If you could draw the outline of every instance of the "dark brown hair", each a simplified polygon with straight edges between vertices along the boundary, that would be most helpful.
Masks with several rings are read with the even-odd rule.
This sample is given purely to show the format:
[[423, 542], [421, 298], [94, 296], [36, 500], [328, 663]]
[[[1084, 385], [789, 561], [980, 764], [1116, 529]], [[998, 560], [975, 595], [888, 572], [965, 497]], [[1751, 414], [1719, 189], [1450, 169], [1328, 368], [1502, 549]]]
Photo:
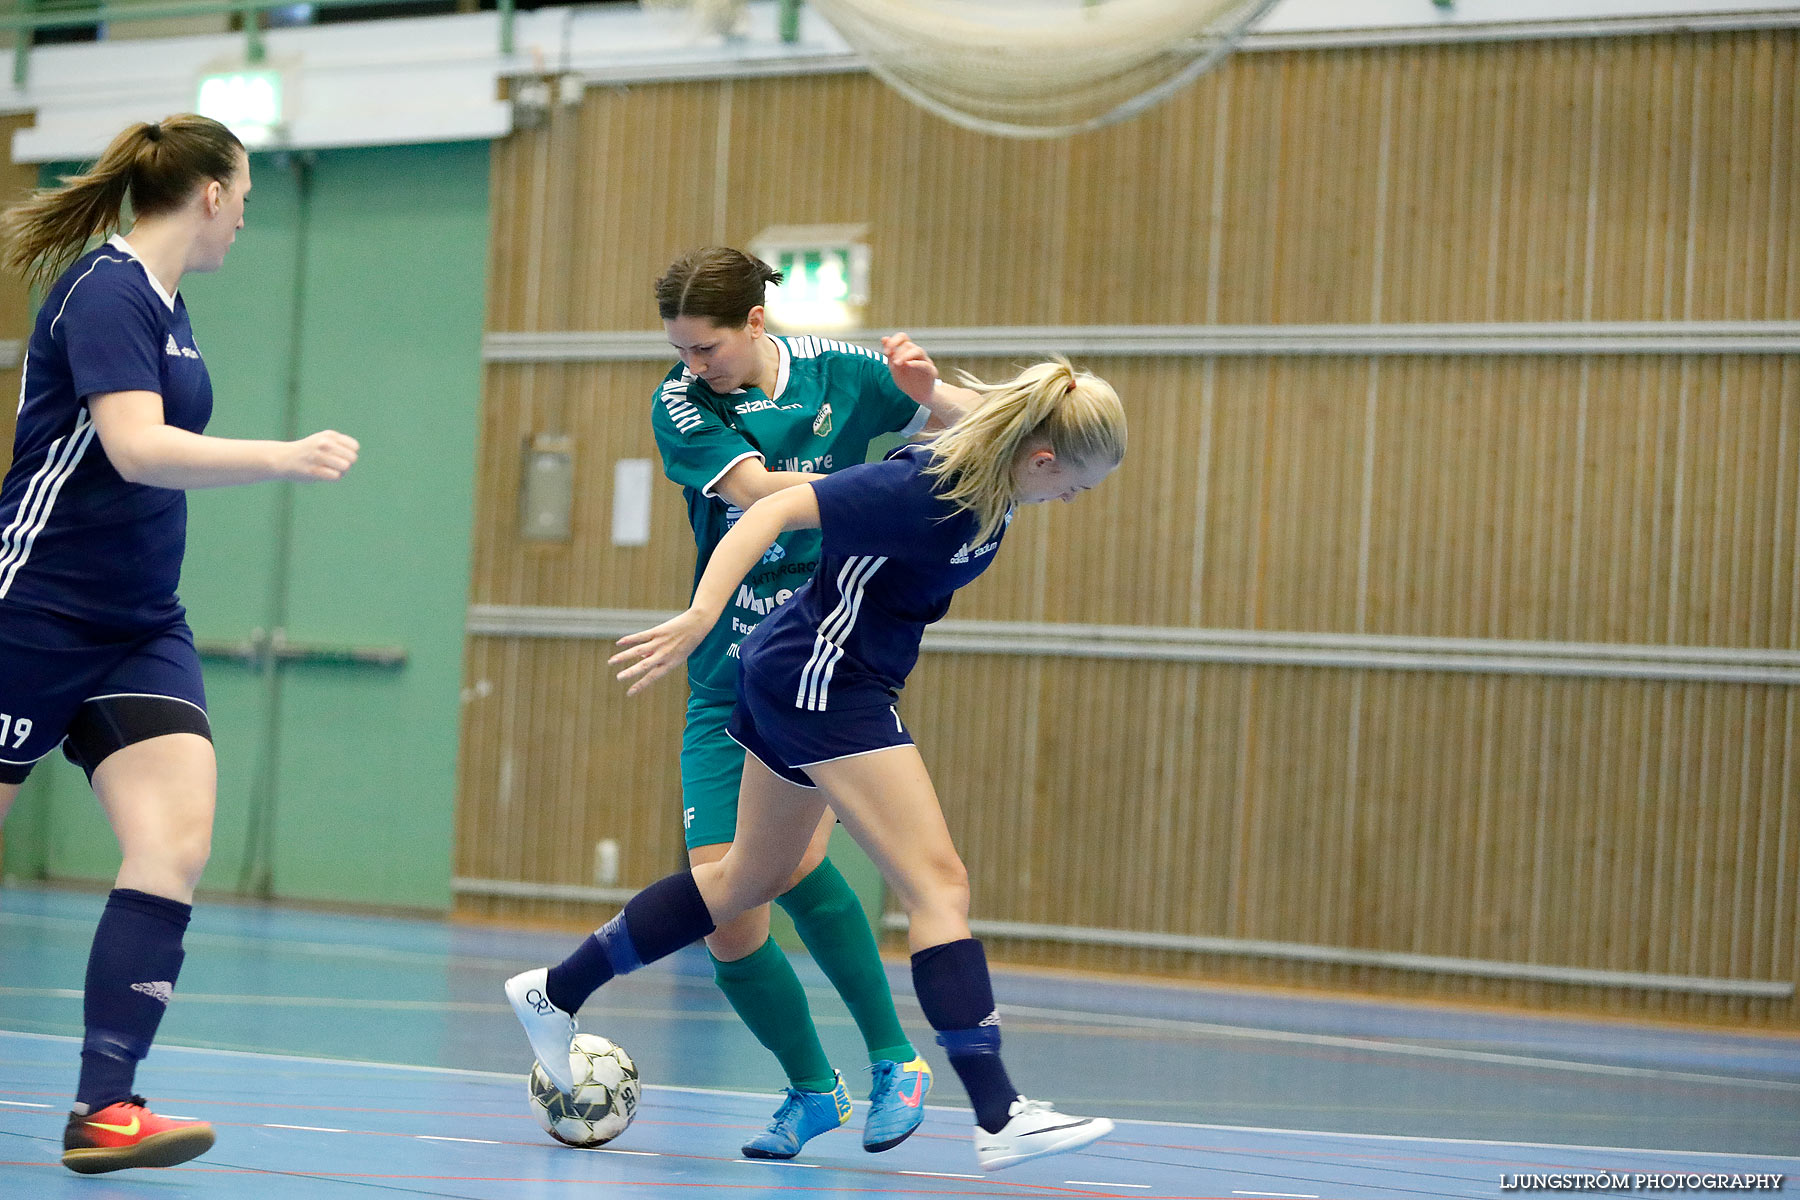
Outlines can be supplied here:
[[137, 218], [175, 211], [186, 203], [196, 186], [213, 179], [228, 187], [237, 170], [242, 143], [224, 124], [196, 114], [180, 114], [155, 122], [135, 124], [118, 134], [87, 173], [62, 178], [58, 187], [36, 189], [31, 196], [0, 213], [0, 266], [37, 284], [53, 280], [94, 236], [107, 234], [118, 228], [126, 196]]
[[764, 303], [765, 284], [782, 282], [782, 274], [754, 256], [729, 247], [707, 247], [682, 254], [654, 284], [660, 316], [665, 321], [685, 316], [704, 317], [720, 328], [743, 328], [752, 309]]

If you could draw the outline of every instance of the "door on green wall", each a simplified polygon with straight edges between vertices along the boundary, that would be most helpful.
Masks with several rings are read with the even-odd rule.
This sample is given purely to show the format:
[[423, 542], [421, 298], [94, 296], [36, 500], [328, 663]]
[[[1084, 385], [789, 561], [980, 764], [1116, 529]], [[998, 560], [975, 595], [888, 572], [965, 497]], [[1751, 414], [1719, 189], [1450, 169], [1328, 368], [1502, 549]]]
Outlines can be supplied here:
[[[221, 273], [184, 279], [181, 287], [215, 386], [214, 435], [270, 439], [335, 427], [360, 439], [362, 458], [343, 482], [323, 485], [264, 484], [191, 493], [189, 543], [181, 590], [203, 657], [220, 774], [213, 852], [202, 889], [286, 898], [435, 909], [449, 907], [456, 747], [488, 230], [488, 148], [486, 142], [254, 157], [247, 221]], [[35, 772], [6, 827], [5, 870], [12, 877], [106, 881], [117, 868], [117, 848], [79, 772], [54, 756]]]

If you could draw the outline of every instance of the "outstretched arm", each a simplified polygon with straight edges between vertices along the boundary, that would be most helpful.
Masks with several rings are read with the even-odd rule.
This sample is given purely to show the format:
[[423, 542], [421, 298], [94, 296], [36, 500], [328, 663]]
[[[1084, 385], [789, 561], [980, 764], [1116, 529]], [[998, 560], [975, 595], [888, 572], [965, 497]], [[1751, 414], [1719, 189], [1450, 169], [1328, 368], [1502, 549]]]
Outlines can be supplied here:
[[819, 527], [820, 519], [816, 495], [812, 487], [804, 484], [782, 490], [755, 502], [716, 546], [686, 611], [654, 628], [622, 637], [617, 644], [623, 648], [609, 659], [609, 665], [624, 666], [616, 678], [631, 684], [627, 695], [634, 695], [683, 662], [715, 626], [734, 590], [784, 531]]
[[155, 392], [131, 391], [94, 395], [88, 402], [101, 445], [115, 470], [128, 482], [173, 489], [189, 489], [234, 485], [278, 479], [301, 481], [335, 481], [356, 461], [359, 445], [353, 437], [327, 430], [293, 442], [220, 438], [197, 434], [165, 423], [162, 397]]

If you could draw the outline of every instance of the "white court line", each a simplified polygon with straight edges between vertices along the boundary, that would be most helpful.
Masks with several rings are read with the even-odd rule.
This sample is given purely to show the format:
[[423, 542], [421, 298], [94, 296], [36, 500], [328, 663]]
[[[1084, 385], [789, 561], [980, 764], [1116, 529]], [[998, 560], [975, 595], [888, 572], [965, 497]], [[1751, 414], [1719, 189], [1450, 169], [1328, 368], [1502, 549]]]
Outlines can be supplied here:
[[[512, 1011], [506, 1002], [404, 1000], [333, 997], [246, 995], [195, 993], [177, 993], [184, 1004], [228, 1005], [234, 1007], [321, 1008], [344, 1008], [377, 1011], [438, 1012], [457, 1012], [478, 1013]], [[84, 992], [79, 989], [0, 987], [0, 995], [48, 999], [75, 1000], [84, 998]]]
[[1592, 1063], [1333, 1035], [1311, 1034], [1183, 1020], [1079, 1013], [1006, 1004], [1002, 1015], [1122, 1028], [1134, 1028], [1152, 1031], [1185, 1032], [1233, 1039], [1307, 1045], [1400, 1055], [1496, 1064], [1577, 1073], [1668, 1080], [1761, 1090], [1800, 1092], [1800, 1081], [1772, 1080], [1650, 1068]]
[[1065, 1185], [1090, 1186], [1113, 1188], [1123, 1188], [1150, 1189], [1153, 1185], [1099, 1181], [1071, 1180], [1065, 1180]]
[[[434, 1074], [453, 1075], [514, 1083], [525, 1076], [523, 1072], [501, 1072], [355, 1059], [346, 1059], [277, 1053], [264, 1050], [248, 1050], [236, 1047], [198, 1042], [176, 1042], [159, 1038], [155, 1047], [160, 1051], [170, 1050], [325, 1066], [397, 1071], [413, 1071]], [[49, 1034], [0, 1029], [0, 1036], [69, 1043], [81, 1043], [83, 1038], [61, 1034]], [[761, 1093], [742, 1092], [728, 1094], [756, 1097]]]
[[275, 1123], [265, 1123], [264, 1127], [269, 1128], [332, 1133], [345, 1133], [349, 1131], [343, 1129]]
[[[189, 931], [183, 944], [231, 947], [277, 948], [306, 955], [372, 959], [384, 963], [413, 962], [423, 966], [458, 965], [513, 971], [519, 960], [458, 953], [448, 950], [440, 953], [384, 947], [378, 944], [280, 940], [243, 934]], [[1285, 1035], [1280, 1031], [1261, 1031], [1237, 1026], [1211, 1026], [1201, 1022], [1184, 1022], [1153, 1018], [1135, 1018], [1076, 1010], [1034, 1009], [1006, 1003], [1006, 1013], [1030, 1013], [1092, 1023], [1143, 1022], [1142, 1028], [1155, 1028], [1159, 1022], [1230, 1036], [1256, 1037], [1259, 1033], [1277, 1035], [1276, 1040], [1323, 1038], [1327, 1035]], [[0, 924], [63, 926], [90, 935], [94, 924], [85, 918], [60, 917], [46, 914], [0, 911]], [[804, 986], [809, 996], [829, 997], [837, 994], [830, 987]], [[1373, 1041], [1362, 1048], [1404, 1053], [1406, 1048]], [[1738, 1042], [1700, 1042], [1705, 1049], [1740, 1049]], [[1186, 986], [1146, 984], [1147, 988], [1185, 994]], [[815, 1024], [853, 1024], [848, 1018], [815, 1018]], [[901, 996], [895, 1000], [911, 1009], [919, 1009], [914, 998]], [[1383, 1001], [1339, 1001], [1334, 1003], [1362, 1004], [1381, 1009]], [[635, 1011], [630, 1015], [669, 1017], [666, 1011]], [[1546, 1012], [1540, 1019], [1555, 1023], [1560, 1015]], [[0, 995], [10, 991], [24, 993], [29, 989], [0, 989]], [[736, 1014], [726, 1013], [722, 1017], [736, 1022]], [[1441, 1051], [1445, 1055], [1482, 1053]], [[1692, 1076], [1698, 1080], [1730, 1077]], [[1521, 1056], [1519, 1062], [1540, 1061]], [[1240, 995], [1234, 989], [1221, 994]], [[1800, 1084], [1791, 1084], [1792, 1090], [1800, 1090]], [[1541, 1060], [1547, 1064], [1558, 1060]]]
[[[1415, 1044], [1157, 1018], [1133, 1017], [1006, 1005], [1006, 1014], [1069, 1024], [1084, 1024], [1159, 1032], [1175, 1032], [1241, 1040], [1318, 1046], [1384, 1054], [1503, 1065], [1511, 1067], [1617, 1077], [1656, 1079], [1729, 1088], [1800, 1093], [1800, 1082], [1585, 1062]], [[343, 1009], [370, 1011], [494, 1013], [511, 1011], [504, 1002], [461, 1001], [457, 1002], [323, 997], [182, 993], [183, 1004]], [[75, 989], [0, 987], [0, 995], [69, 1000], [80, 1000], [84, 993]], [[614, 1019], [670, 1019], [668, 1011], [631, 1008], [608, 1010]], [[733, 1024], [740, 1019], [732, 1012], [683, 1013], [681, 1018]], [[201, 1047], [224, 1051], [226, 1047]]]
[[[1742, 1089], [1800, 1093], [1800, 1082], [1589, 1062], [1334, 1035], [1316, 1034], [1166, 1018], [1141, 1017], [1007, 1004], [1005, 1014], [1056, 1023], [1187, 1034], [1242, 1040], [1318, 1046], [1375, 1053], [1502, 1065], [1511, 1067], [1630, 1078], [1646, 1078]], [[183, 1003], [290, 1008], [338, 1008], [387, 1011], [493, 1013], [511, 1011], [503, 1002], [360, 999], [356, 998], [182, 993]], [[75, 989], [0, 987], [0, 995], [69, 1000], [81, 999], [85, 993]], [[673, 1019], [667, 1009], [620, 1008], [608, 1012], [617, 1019]], [[680, 1013], [680, 1019], [735, 1023], [740, 1019], [732, 1012]], [[819, 1024], [850, 1024], [848, 1018], [828, 1018]]]
[[196, 1121], [202, 1121], [204, 1118], [193, 1116], [187, 1116], [169, 1113], [156, 1114], [171, 1120]]
[[741, 1158], [733, 1161], [740, 1163], [763, 1166], [775, 1166], [810, 1169], [818, 1169], [822, 1164], [796, 1162], [785, 1160], [755, 1159]]
[[[177, 993], [184, 1005], [223, 1005], [235, 1008], [260, 1007], [372, 1011], [470, 1013], [481, 1014], [513, 1012], [508, 1002], [371, 999], [354, 997], [276, 996], [257, 994], [183, 993]], [[76, 1001], [84, 998], [84, 991], [67, 988], [32, 988], [0, 986], [0, 996]], [[608, 1009], [608, 1015], [619, 1019], [672, 1020], [677, 1016], [666, 1008], [621, 1007]], [[680, 1019], [734, 1024], [742, 1022], [733, 1010], [715, 1012], [701, 1011], [678, 1014]], [[821, 1025], [854, 1025], [852, 1018], [826, 1018], [814, 1023]]]
[[[1361, 1141], [1460, 1146], [1501, 1147], [1559, 1151], [1576, 1150], [1673, 1158], [1709, 1158], [1793, 1163], [1793, 1155], [1545, 1142], [1425, 1136], [1125, 1118], [1114, 1118], [1117, 1124], [1228, 1133], [1251, 1133], [1312, 1138], [1332, 1138]], [[338, 1059], [159, 1041], [156, 1048], [162, 1052], [176, 1051], [312, 1065], [447, 1075], [516, 1084], [523, 1074], [355, 1059]], [[644, 1092], [668, 1092], [731, 1097], [767, 1101], [767, 1092], [686, 1086], [643, 1084]], [[79, 1037], [0, 1029], [0, 1036], [78, 1045], [83, 1039]], [[933, 1104], [935, 1111], [972, 1113], [972, 1108]], [[985, 1175], [944, 1175], [953, 1178], [986, 1179]], [[903, 1174], [939, 1174], [923, 1172], [899, 1172]]]
[[[519, 960], [460, 954], [449, 950], [439, 953], [383, 947], [366, 943], [343, 943], [281, 940], [238, 934], [189, 931], [183, 938], [183, 946], [212, 946], [222, 948], [260, 947], [265, 950], [275, 949], [307, 956], [370, 959], [386, 963], [410, 963], [426, 966], [441, 966], [448, 962], [462, 966], [514, 971]], [[95, 922], [83, 919], [0, 911], [0, 924], [64, 926], [91, 935]]]
[[436, 1135], [414, 1135], [416, 1140], [427, 1140], [445, 1142], [494, 1145], [503, 1144], [498, 1141], [486, 1139], [477, 1139]]
[[940, 1178], [979, 1180], [987, 1177], [981, 1175], [905, 1170], [901, 1170], [897, 1174], [912, 1176]]
[[35, 1103], [6, 1101], [0, 1100], [0, 1105], [16, 1107], [40, 1109], [51, 1109], [54, 1105]]
[[1282, 1136], [1438, 1145], [1492, 1147], [1558, 1151], [1574, 1150], [1673, 1158], [1703, 1157], [1792, 1163], [1796, 1158], [1792, 1155], [1618, 1146], [1374, 1133], [1200, 1123], [1170, 1122], [1129, 1118], [1115, 1118], [1116, 1123], [1203, 1130], [1225, 1133], [1252, 1133]]

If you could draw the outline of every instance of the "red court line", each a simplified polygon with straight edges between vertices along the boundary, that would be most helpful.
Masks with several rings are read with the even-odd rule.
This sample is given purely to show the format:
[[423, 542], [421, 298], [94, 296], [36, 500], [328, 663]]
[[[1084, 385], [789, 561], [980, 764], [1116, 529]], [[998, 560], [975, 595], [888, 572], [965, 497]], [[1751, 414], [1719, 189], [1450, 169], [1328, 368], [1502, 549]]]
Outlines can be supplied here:
[[[1279, 1154], [1283, 1156], [1313, 1159], [1479, 1166], [1560, 1168], [1575, 1171], [1601, 1169], [1578, 1164], [1567, 1164], [1552, 1160], [1500, 1159], [1470, 1155], [1460, 1156], [1318, 1150], [1303, 1146], [1297, 1153], [1286, 1146], [1238, 1146], [1198, 1143], [1193, 1145], [1137, 1142], [1108, 1138], [1104, 1145], [1163, 1151], [1191, 1151], [1205, 1153], [1257, 1155]], [[1298, 1137], [1279, 1130], [1269, 1130], [1270, 1139], [1289, 1137], [1290, 1143], [1311, 1141], [1315, 1137], [1330, 1137], [1330, 1132], [1301, 1131]], [[1652, 1151], [1680, 1158], [1681, 1151]], [[1364, 1136], [1391, 1136], [1417, 1140], [1417, 1135], [1377, 1135]], [[1558, 1147], [1519, 1147], [1519, 1149], [1554, 1150]], [[1624, 1152], [1610, 1148], [1601, 1148], [1611, 1152]]]
[[[247, 1174], [301, 1179], [338, 1180], [370, 1180], [512, 1184], [635, 1187], [718, 1190], [754, 1190], [767, 1193], [770, 1183], [679, 1182], [666, 1180], [584, 1179], [561, 1177], [540, 1177], [429, 1175], [390, 1173], [332, 1173], [222, 1167], [176, 1167], [163, 1169], [169, 1174], [188, 1173], [199, 1175]], [[983, 1186], [995, 1190], [882, 1186], [878, 1187], [812, 1186], [782, 1184], [781, 1191], [841, 1194], [995, 1197], [1017, 1197], [1019, 1188], [1054, 1196], [1087, 1197], [1115, 1197], [1115, 1193], [1042, 1184], [1007, 1184], [1002, 1180]], [[1160, 1196], [1156, 1200], [1244, 1200], [1238, 1196]], [[22, 1166], [63, 1169], [60, 1163], [0, 1161], [0, 1167]]]
[[[337, 1112], [533, 1122], [528, 1114], [501, 1112], [473, 1112], [433, 1109], [424, 1110], [327, 1105], [308, 1105], [171, 1096], [161, 1097], [171, 1105], [272, 1109], [305, 1112]], [[1296, 1156], [1309, 1159], [1429, 1164], [1585, 1170], [1587, 1165], [1563, 1163], [1555, 1159], [1500, 1159], [1491, 1157], [1335, 1151], [1304, 1147]], [[1267, 1146], [1141, 1142], [1108, 1138], [1106, 1145], [1154, 1151], [1295, 1156], [1297, 1152], [1281, 1146]], [[754, 1129], [755, 1124], [662, 1120], [638, 1118], [636, 1125], [675, 1129]], [[921, 1130], [912, 1139], [962, 1142], [962, 1136]], [[351, 1129], [344, 1132], [405, 1138], [419, 1135], [371, 1129]], [[265, 1128], [265, 1123], [211, 1121], [216, 1127]], [[63, 1093], [8, 1091], [0, 1095], [56, 1097]], [[1332, 1131], [1299, 1131], [1302, 1140], [1334, 1136]], [[550, 1145], [536, 1141], [509, 1141], [501, 1139], [499, 1144], [522, 1146]], [[1648, 1150], [1654, 1154], [1680, 1157], [1681, 1150]], [[1272, 1138], [1282, 1138], [1286, 1131], [1271, 1129], [1266, 1132]], [[1553, 1153], [1558, 1147], [1521, 1147]], [[1595, 1147], [1600, 1150], [1625, 1152], [1617, 1148]], [[1394, 1134], [1396, 1138], [1418, 1136]], [[704, 1161], [706, 1156], [691, 1156]]]

